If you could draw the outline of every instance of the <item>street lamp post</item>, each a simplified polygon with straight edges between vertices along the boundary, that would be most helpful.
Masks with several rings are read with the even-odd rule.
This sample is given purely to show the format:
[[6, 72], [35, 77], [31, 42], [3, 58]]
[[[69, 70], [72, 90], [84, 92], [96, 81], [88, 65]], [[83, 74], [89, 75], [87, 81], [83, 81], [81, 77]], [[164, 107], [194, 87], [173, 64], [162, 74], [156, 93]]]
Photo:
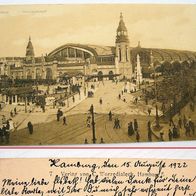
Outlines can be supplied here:
[[27, 96], [25, 92], [25, 113], [27, 113]]
[[92, 140], [94, 145], [96, 142], [95, 130], [95, 126], [94, 115], [94, 108], [93, 103], [90, 108], [90, 110], [92, 117], [92, 129], [93, 139]]
[[155, 117], [156, 121], [155, 119], [156, 123], [156, 128], [160, 128], [159, 120], [158, 109], [158, 104], [157, 106], [158, 99], [157, 101], [158, 97], [157, 92], [158, 94], [157, 89], [157, 85], [156, 76], [155, 65], [153, 66], [154, 70], [154, 79], [155, 91], [155, 95], [156, 107], [155, 105], [156, 113], [156, 119]]

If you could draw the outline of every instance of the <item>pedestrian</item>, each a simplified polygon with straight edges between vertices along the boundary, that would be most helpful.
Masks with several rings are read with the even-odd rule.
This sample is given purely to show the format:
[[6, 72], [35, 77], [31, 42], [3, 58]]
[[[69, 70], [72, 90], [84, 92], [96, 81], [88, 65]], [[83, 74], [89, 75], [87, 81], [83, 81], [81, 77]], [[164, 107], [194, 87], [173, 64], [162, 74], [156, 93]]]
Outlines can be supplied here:
[[151, 143], [152, 139], [152, 132], [150, 119], [147, 124], [148, 130], [148, 141], [150, 141]]
[[134, 131], [137, 132], [138, 128], [138, 124], [137, 119], [134, 119]]
[[60, 121], [60, 115], [58, 111], [57, 114], [57, 121]]
[[85, 138], [84, 144], [88, 144], [88, 140]]
[[66, 115], [65, 117], [64, 115], [63, 120], [63, 125], [67, 125]]
[[100, 144], [104, 144], [105, 143], [102, 137], [100, 143]]
[[151, 112], [151, 108], [148, 108], [148, 114], [150, 117]]
[[74, 96], [72, 98], [74, 104], [75, 100], [75, 97]]
[[136, 97], [134, 102], [135, 102], [136, 105], [138, 101], [138, 98]]
[[87, 118], [86, 124], [87, 122], [87, 127], [90, 127], [91, 125], [91, 117], [89, 115]]
[[140, 142], [140, 135], [138, 131], [136, 131], [136, 141], [139, 142]]
[[168, 133], [169, 141], [172, 141], [173, 135], [173, 133], [171, 129], [169, 129]]
[[183, 117], [183, 121], [184, 129], [187, 123], [187, 119], [185, 115]]
[[162, 129], [160, 132], [160, 140], [163, 141], [165, 140], [163, 138], [164, 134], [163, 130]]
[[7, 124], [5, 130], [5, 134], [4, 132], [5, 136], [6, 144], [10, 143], [9, 142], [10, 134], [10, 128], [9, 121], [7, 121]]
[[174, 124], [173, 129], [173, 138], [178, 138], [178, 131], [176, 126]]
[[115, 118], [114, 123], [113, 129], [116, 129], [117, 127], [117, 118]]
[[2, 131], [2, 142], [4, 142], [4, 140], [6, 133], [6, 124], [3, 124]]
[[103, 101], [101, 97], [99, 101], [100, 105], [102, 105]]
[[27, 125], [28, 127], [29, 133], [32, 134], [33, 134], [33, 125], [30, 120]]
[[10, 115], [13, 119], [13, 111], [11, 109], [10, 114]]
[[182, 121], [181, 117], [179, 117], [178, 124], [180, 129], [182, 129]]
[[120, 101], [121, 98], [121, 94], [120, 93], [118, 97]]
[[188, 121], [185, 125], [185, 134], [186, 136], [190, 136], [190, 127]]
[[15, 129], [14, 124], [14, 123], [12, 119], [9, 119], [9, 128], [11, 132], [14, 131], [14, 127]]
[[0, 127], [0, 142], [3, 143], [4, 142], [4, 138], [2, 137], [4, 137], [3, 128], [4, 127]]
[[192, 131], [193, 136], [195, 132], [194, 122], [189, 118], [188, 125], [189, 123], [190, 131]]
[[15, 116], [17, 114], [17, 110], [15, 106], [14, 110]]
[[131, 136], [134, 134], [133, 123], [131, 122], [129, 123], [128, 124], [128, 135]]
[[112, 112], [110, 110], [109, 115], [109, 121], [112, 121]]
[[120, 120], [117, 118], [116, 117], [114, 121], [114, 125], [113, 129], [120, 129]]
[[122, 128], [120, 126], [120, 121], [117, 117], [117, 124], [116, 128], [118, 129]]
[[60, 118], [63, 114], [63, 112], [59, 109], [58, 108], [57, 115], [57, 121], [60, 121]]

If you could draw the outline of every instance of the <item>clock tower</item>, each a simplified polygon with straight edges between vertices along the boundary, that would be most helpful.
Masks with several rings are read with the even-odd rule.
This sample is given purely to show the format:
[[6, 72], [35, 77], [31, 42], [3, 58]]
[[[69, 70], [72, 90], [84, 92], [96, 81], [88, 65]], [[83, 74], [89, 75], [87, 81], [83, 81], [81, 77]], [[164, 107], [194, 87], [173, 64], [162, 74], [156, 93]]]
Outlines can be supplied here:
[[116, 67], [118, 68], [118, 72], [120, 75], [121, 73], [120, 78], [128, 79], [131, 79], [132, 75], [132, 68], [130, 56], [130, 50], [129, 43], [128, 32], [123, 19], [122, 12], [120, 15], [120, 21], [117, 29], [116, 42]]

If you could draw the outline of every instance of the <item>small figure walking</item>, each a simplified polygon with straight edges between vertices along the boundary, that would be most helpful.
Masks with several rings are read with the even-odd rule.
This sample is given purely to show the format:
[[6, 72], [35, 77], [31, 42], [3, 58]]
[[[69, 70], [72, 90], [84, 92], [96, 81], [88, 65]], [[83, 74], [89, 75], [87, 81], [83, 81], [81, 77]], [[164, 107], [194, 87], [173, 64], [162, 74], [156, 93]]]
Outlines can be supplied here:
[[186, 129], [185, 134], [187, 136], [191, 136], [190, 133], [190, 127], [188, 121], [185, 125], [185, 131]]
[[151, 143], [152, 139], [152, 134], [151, 123], [152, 122], [148, 121], [148, 126], [147, 124], [148, 128], [148, 141], [150, 141]]
[[137, 132], [138, 128], [138, 124], [137, 119], [134, 119], [134, 131]]
[[148, 108], [148, 114], [150, 117], [151, 112], [151, 108]]
[[104, 144], [105, 143], [102, 137], [100, 143], [100, 144]]
[[118, 129], [122, 128], [120, 126], [120, 120], [117, 118], [116, 124], [117, 122], [116, 128]]
[[102, 105], [103, 101], [101, 97], [99, 101], [100, 105]]
[[14, 110], [15, 116], [17, 114], [17, 110], [15, 106]]
[[65, 115], [63, 118], [63, 125], [67, 125], [67, 120]]
[[163, 137], [164, 133], [162, 129], [160, 132], [160, 140], [163, 141], [164, 141]]
[[10, 116], [13, 118], [14, 115], [12, 110], [11, 109]]
[[109, 121], [112, 121], [112, 112], [110, 110], [109, 115]]
[[4, 132], [5, 136], [6, 144], [9, 144], [10, 133], [10, 129], [9, 122], [7, 122], [7, 124], [5, 128], [5, 134]]
[[171, 129], [169, 129], [168, 135], [169, 141], [172, 141], [173, 135], [173, 133]]
[[182, 121], [181, 117], [179, 117], [178, 124], [180, 129], [182, 129]]
[[27, 125], [28, 127], [29, 133], [32, 134], [33, 134], [33, 125], [30, 120]]
[[117, 118], [116, 117], [114, 121], [114, 125], [113, 129], [120, 129], [120, 120]]
[[128, 124], [128, 135], [131, 136], [134, 134], [133, 123], [131, 122], [129, 123]]
[[140, 135], [138, 131], [136, 131], [136, 141], [139, 142], [140, 142]]
[[60, 121], [60, 118], [63, 114], [63, 112], [59, 109], [58, 108], [57, 115], [57, 121]]
[[84, 144], [88, 144], [88, 140], [85, 138]]
[[89, 115], [87, 118], [86, 124], [87, 122], [87, 127], [91, 127], [91, 117]]

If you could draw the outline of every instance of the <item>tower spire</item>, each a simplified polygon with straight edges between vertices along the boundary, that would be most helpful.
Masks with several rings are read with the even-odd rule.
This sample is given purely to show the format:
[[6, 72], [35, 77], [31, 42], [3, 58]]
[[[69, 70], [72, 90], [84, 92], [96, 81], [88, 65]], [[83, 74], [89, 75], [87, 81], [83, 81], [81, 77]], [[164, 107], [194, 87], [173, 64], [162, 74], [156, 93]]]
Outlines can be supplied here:
[[120, 14], [120, 20], [123, 20], [123, 15], [121, 11]]
[[141, 44], [139, 40], [138, 42], [138, 46], [136, 47], [141, 48]]
[[31, 41], [31, 36], [29, 36], [29, 40], [26, 48], [26, 59], [27, 61], [31, 61], [34, 60], [34, 55], [35, 57], [33, 45]]
[[123, 42], [129, 42], [128, 36], [128, 32], [124, 22], [122, 12], [120, 14], [120, 19], [119, 24], [117, 30], [116, 43]]

